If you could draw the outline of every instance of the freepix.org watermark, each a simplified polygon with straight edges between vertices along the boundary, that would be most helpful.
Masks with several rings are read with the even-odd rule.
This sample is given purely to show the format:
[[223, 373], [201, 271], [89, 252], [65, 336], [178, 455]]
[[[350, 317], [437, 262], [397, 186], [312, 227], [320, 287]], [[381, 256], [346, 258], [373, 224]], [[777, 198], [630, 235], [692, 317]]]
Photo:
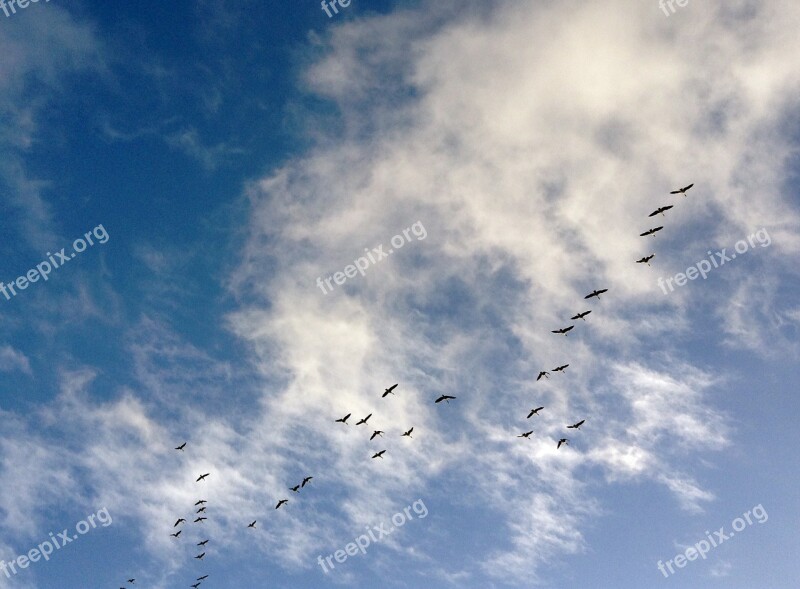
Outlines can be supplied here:
[[664, 13], [668, 17], [676, 12], [675, 3], [679, 7], [683, 7], [688, 6], [689, 0], [659, 0], [659, 6]]
[[731, 522], [732, 531], [726, 534], [724, 526], [715, 531], [713, 535], [707, 531], [704, 531], [708, 540], [703, 539], [665, 563], [660, 560], [656, 563], [658, 570], [667, 578], [670, 574], [674, 574], [673, 564], [678, 568], [684, 568], [688, 561], [693, 561], [700, 557], [705, 560], [708, 552], [734, 536], [736, 532], [741, 532], [753, 523], [753, 518], [760, 524], [765, 523], [769, 517], [763, 506], [759, 504]]
[[67, 263], [85, 250], [89, 246], [95, 245], [92, 236], [101, 244], [105, 244], [110, 237], [101, 223], [91, 231], [85, 233], [83, 237], [75, 239], [72, 245], [73, 252], [67, 254], [64, 248], [54, 254], [46, 253], [47, 259], [41, 262], [24, 274], [8, 284], [0, 282], [0, 291], [8, 301], [17, 294], [15, 287], [21, 291], [27, 289], [30, 284], [36, 282], [41, 278], [46, 282], [51, 272]]
[[[0, 8], [5, 14], [7, 18], [11, 16], [11, 14], [16, 14], [16, 7], [23, 9], [28, 7], [30, 3], [36, 3], [40, 0], [0, 0]], [[46, 0], [44, 1], [48, 2], [51, 0]]]
[[[336, 272], [331, 276], [329, 276], [323, 281], [322, 277], [318, 277], [316, 284], [322, 291], [325, 294], [333, 290], [332, 281], [339, 285], [343, 285], [348, 278], [354, 278], [358, 272], [363, 276], [371, 264], [375, 264], [379, 262], [404, 246], [406, 242], [410, 243], [411, 239], [410, 234], [413, 234], [418, 240], [424, 240], [427, 236], [427, 232], [421, 222], [419, 221], [409, 227], [403, 230], [401, 235], [399, 234], [392, 237], [390, 241], [392, 248], [387, 251], [383, 250], [383, 244], [379, 245], [371, 250], [366, 247], [367, 257], [360, 257], [354, 261], [354, 263], [345, 267], [342, 272]], [[325, 285], [331, 290], [326, 292]]]
[[731, 262], [737, 255], [746, 253], [750, 248], [754, 248], [756, 240], [761, 247], [768, 247], [771, 243], [771, 239], [766, 229], [764, 228], [748, 236], [747, 241], [744, 239], [737, 241], [734, 247], [736, 253], [727, 254], [727, 247], [717, 252], [708, 251], [709, 258], [698, 261], [695, 265], [688, 267], [685, 273], [680, 273], [666, 279], [658, 277], [658, 284], [664, 293], [668, 295], [667, 285], [670, 293], [674, 291], [673, 280], [677, 286], [684, 286], [688, 280], [695, 280], [699, 275], [705, 280], [709, 272], [713, 269], [719, 268], [727, 262]]
[[107, 509], [102, 507], [96, 514], [92, 514], [77, 523], [75, 527], [76, 534], [70, 535], [69, 530], [65, 529], [56, 535], [49, 533], [49, 540], [44, 541], [27, 553], [18, 556], [10, 562], [0, 561], [0, 572], [4, 573], [7, 578], [11, 578], [11, 574], [17, 575], [17, 568], [25, 569], [32, 563], [38, 562], [42, 558], [48, 561], [53, 552], [78, 539], [80, 535], [84, 535], [96, 527], [98, 522], [103, 527], [109, 526], [113, 521]]
[[400, 512], [395, 513], [391, 519], [394, 528], [384, 529], [383, 522], [377, 526], [366, 526], [367, 534], [363, 534], [355, 538], [354, 542], [348, 543], [343, 550], [338, 550], [324, 558], [318, 555], [318, 563], [327, 575], [328, 571], [326, 564], [332, 569], [336, 568], [332, 561], [334, 559], [340, 564], [345, 562], [349, 556], [355, 556], [360, 552], [365, 555], [367, 548], [372, 543], [380, 542], [384, 537], [388, 537], [395, 529], [403, 526], [406, 522], [413, 519], [412, 510], [420, 519], [424, 519], [428, 514], [428, 510], [421, 498]]

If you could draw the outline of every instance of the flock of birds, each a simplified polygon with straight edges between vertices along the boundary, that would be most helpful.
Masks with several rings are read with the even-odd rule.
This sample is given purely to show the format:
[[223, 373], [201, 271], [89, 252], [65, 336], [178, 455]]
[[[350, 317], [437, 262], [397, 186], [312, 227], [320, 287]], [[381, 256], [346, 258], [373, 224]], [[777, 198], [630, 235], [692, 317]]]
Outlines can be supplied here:
[[[208, 502], [204, 499], [198, 499], [193, 508], [194, 524], [201, 524], [208, 519], [206, 515]], [[562, 364], [548, 371], [540, 371], [536, 379], [537, 383], [543, 378], [549, 379], [551, 372], [565, 373], [570, 364]], [[288, 488], [294, 493], [298, 493], [315, 477], [306, 475], [301, 482]], [[196, 544], [202, 551], [193, 558], [202, 561], [206, 555], [205, 546], [210, 541], [207, 537]], [[585, 300], [598, 298], [609, 290], [605, 288], [594, 290], [585, 296]], [[675, 205], [664, 205], [652, 212], [648, 217], [661, 216]], [[436, 405], [442, 402], [449, 404], [449, 400], [456, 400], [455, 396], [442, 394], [433, 401]], [[552, 333], [567, 336], [576, 326], [572, 325], [551, 331]], [[571, 317], [571, 321], [584, 320], [593, 310], [587, 310], [578, 313]], [[196, 589], [210, 576], [206, 574], [198, 577], [189, 587]], [[658, 226], [639, 234], [643, 237], [651, 236], [662, 230], [664, 226]], [[389, 395], [394, 395], [399, 383], [395, 383], [382, 393], [381, 398], [385, 398]], [[370, 413], [356, 422], [355, 426], [368, 425], [374, 413]], [[656, 255], [652, 253], [635, 261], [650, 266], [650, 262]], [[546, 407], [541, 406], [530, 409], [527, 419], [537, 415]], [[688, 190], [692, 188], [693, 184], [670, 192], [670, 194], [681, 194], [685, 196]], [[333, 422], [347, 425], [353, 413], [349, 413]], [[583, 419], [565, 427], [568, 429], [579, 430], [586, 420]], [[368, 441], [372, 441], [377, 437], [383, 438], [384, 430], [373, 430]], [[276, 510], [289, 503], [289, 498], [280, 498], [274, 508]], [[388, 449], [382, 449], [372, 454], [372, 459], [383, 458]], [[518, 438], [530, 439], [535, 430], [530, 430], [517, 435]], [[411, 439], [414, 429], [413, 425], [399, 436]], [[569, 444], [569, 438], [560, 438], [557, 442], [557, 449]], [[198, 476], [196, 483], [202, 483], [212, 473], [205, 473]], [[179, 517], [172, 527], [173, 529], [187, 522], [185, 518]], [[170, 534], [174, 538], [179, 538], [183, 532], [182, 528]], [[174, 449], [183, 452], [187, 445], [186, 441]], [[245, 527], [255, 529], [258, 520], [254, 520]], [[135, 578], [128, 578], [127, 583], [131, 585], [135, 584]], [[126, 586], [119, 589], [128, 589]]]
[[[394, 390], [398, 387], [399, 382], [385, 389], [380, 398], [385, 398], [389, 395], [395, 395]], [[437, 404], [443, 401], [449, 404], [449, 401], [457, 398], [451, 395], [441, 395], [433, 402]], [[368, 425], [368, 422], [374, 413], [370, 413], [365, 417], [356, 422], [355, 426], [364, 425]], [[374, 430], [369, 438], [369, 442], [373, 440], [377, 437], [383, 438], [384, 430]], [[337, 423], [341, 423], [349, 426], [348, 421], [353, 413], [349, 413], [341, 418], [334, 420]], [[387, 450], [386, 448], [376, 452], [372, 455], [372, 459], [378, 458], [382, 459]], [[406, 432], [402, 433], [400, 437], [405, 437], [412, 438], [412, 433], [415, 427], [411, 426]]]
[[[648, 215], [649, 219], [658, 215], [665, 216], [664, 213], [674, 207], [674, 205], [665, 205], [658, 208]], [[600, 295], [609, 291], [605, 288], [603, 289], [596, 289], [584, 297], [585, 301], [594, 298], [600, 299]], [[552, 333], [567, 336], [570, 331], [574, 329], [574, 324], [566, 327], [551, 331]], [[641, 237], [653, 236], [665, 227], [659, 226], [650, 229], [640, 234]], [[586, 321], [585, 317], [590, 314], [593, 310], [589, 310], [578, 313], [570, 318], [572, 321], [581, 320]], [[670, 194], [681, 194], [685, 197], [687, 192], [692, 188], [694, 184], [690, 184], [686, 186], [670, 192]], [[637, 260], [636, 263], [642, 263], [650, 266], [650, 261], [655, 257], [655, 253], [651, 253]], [[567, 425], [566, 428], [578, 430], [585, 422], [585, 418], [571, 425]], [[530, 410], [527, 416], [528, 419], [537, 414], [546, 407], [541, 406]], [[569, 445], [569, 438], [560, 438], [557, 443], [557, 450], [563, 445]], [[546, 371], [540, 371], [536, 380], [538, 381], [544, 378], [549, 378], [550, 372]], [[564, 372], [570, 364], [565, 364], [552, 369], [552, 372]], [[521, 433], [518, 437], [529, 439], [533, 432], [533, 430]]]

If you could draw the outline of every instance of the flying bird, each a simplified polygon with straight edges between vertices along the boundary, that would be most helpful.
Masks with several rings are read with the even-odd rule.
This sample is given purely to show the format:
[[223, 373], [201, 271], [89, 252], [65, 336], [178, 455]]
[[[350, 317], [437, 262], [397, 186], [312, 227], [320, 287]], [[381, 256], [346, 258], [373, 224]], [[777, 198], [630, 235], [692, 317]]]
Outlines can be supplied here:
[[180, 523], [182, 523], [186, 521], [184, 518], [179, 518], [175, 523], [173, 527], [177, 527]]
[[387, 451], [386, 450], [382, 450], [382, 451], [376, 453], [372, 456], [373, 460], [375, 458], [383, 458], [383, 454]]
[[571, 326], [557, 330], [553, 330], [552, 333], [557, 334], [562, 334], [566, 336], [567, 336], [569, 331], [571, 331], [574, 327], [574, 325], [571, 325]]
[[198, 589], [201, 584], [202, 583], [198, 582], [189, 586], [193, 589]]
[[442, 395], [434, 401], [436, 402], [434, 403], [439, 403], [442, 401], [446, 401], [449, 405], [449, 400], [453, 399], [457, 399], [456, 398], [455, 396], [446, 395]]
[[174, 449], [177, 450], [183, 451], [185, 447], [187, 444], [187, 442], [185, 442], [179, 446]]
[[559, 449], [560, 448], [562, 444], [567, 445], [568, 445], [569, 440], [565, 438], [563, 438], [558, 441], [557, 449]]
[[372, 415], [372, 413], [369, 414], [369, 415], [362, 419], [357, 422], [356, 425], [366, 424], [369, 419]]
[[589, 299], [593, 297], [600, 298], [600, 295], [608, 291], [608, 289], [595, 289], [593, 292], [588, 295], [585, 296], [584, 299]]
[[407, 437], [412, 438], [411, 433], [413, 432], [414, 428], [414, 426], [407, 431], [404, 433], [403, 433], [401, 437]]
[[201, 523], [206, 520], [207, 520], [207, 517], [199, 517], [195, 519], [193, 523]]
[[198, 477], [199, 478], [195, 481], [198, 482], [205, 479], [208, 476], [210, 476], [210, 473], [205, 473]]
[[195, 559], [197, 559], [202, 560], [205, 555], [205, 552], [203, 552], [195, 557]]
[[182, 532], [182, 530], [178, 530], [176, 533], [170, 534], [172, 536], [177, 538], [178, 537], [179, 537]]
[[349, 413], [342, 418], [335, 420], [335, 422], [339, 422], [342, 423], [347, 424], [347, 420], [350, 418], [351, 414], [352, 413]]
[[283, 504], [288, 503], [289, 500], [287, 499], [280, 499], [275, 508], [276, 509], [280, 508]]
[[538, 375], [536, 380], [539, 381], [542, 377], [549, 378], [549, 372], [545, 371], [540, 371]]
[[254, 520], [253, 522], [248, 525], [248, 528], [255, 528], [257, 520]]
[[649, 215], [647, 216], [652, 217], [661, 214], [662, 216], [666, 216], [663, 213], [668, 210], [672, 208], [673, 208], [673, 204], [668, 206], [664, 206], [660, 207], [653, 212]]
[[392, 391], [398, 386], [399, 383], [397, 383], [386, 389], [382, 395], [382, 398], [384, 398], [389, 394], [396, 394]]
[[298, 493], [301, 486], [302, 485], [297, 485], [293, 487], [290, 487], [290, 490], [296, 493]]
[[567, 426], [568, 429], [580, 429], [580, 427], [585, 421], [586, 420], [582, 420], [572, 425]]
[[532, 433], [533, 435], [533, 430], [526, 432], [519, 435], [516, 437], [523, 438], [529, 438]]
[[692, 188], [694, 184], [693, 183], [683, 188], [680, 188], [676, 190], [670, 192], [670, 194], [682, 194], [686, 197], [686, 192], [691, 188]]
[[655, 254], [651, 254], [649, 255], [644, 257], [636, 261], [636, 263], [646, 263], [649, 267], [650, 265], [650, 260], [654, 259]]
[[585, 321], [585, 317], [593, 311], [589, 310], [584, 312], [576, 314], [575, 316], [571, 317], [571, 320], [574, 320], [581, 319]]
[[538, 412], [545, 408], [542, 406], [531, 410], [528, 415], [527, 418], [528, 419], [533, 416], [538, 414]]
[[208, 578], [209, 575], [207, 574], [202, 576], [196, 579], [197, 581], [201, 581], [207, 578]]
[[198, 513], [202, 513], [206, 511], [207, 507], [205, 506], [204, 506], [200, 508], [195, 512]]
[[380, 436], [383, 437], [383, 434], [384, 432], [380, 430], [375, 430], [371, 436], [370, 439], [370, 441], [376, 437], [376, 436]]
[[313, 479], [313, 476], [309, 476], [302, 479], [301, 487], [303, 487]]
[[[197, 546], [205, 546], [208, 542], [209, 540], [207, 539], [205, 540], [198, 543], [197, 542]], [[198, 580], [200, 580], [199, 578]]]
[[640, 234], [640, 236], [648, 236], [653, 235], [659, 231], [663, 229], [663, 226], [658, 226], [660, 227], [653, 228], [644, 232], [644, 233]]
[[195, 506], [207, 503], [207, 501], [205, 500], [198, 500], [195, 504]]
[[558, 367], [553, 369], [553, 372], [564, 371], [570, 365], [568, 364], [564, 365], [562, 365]]

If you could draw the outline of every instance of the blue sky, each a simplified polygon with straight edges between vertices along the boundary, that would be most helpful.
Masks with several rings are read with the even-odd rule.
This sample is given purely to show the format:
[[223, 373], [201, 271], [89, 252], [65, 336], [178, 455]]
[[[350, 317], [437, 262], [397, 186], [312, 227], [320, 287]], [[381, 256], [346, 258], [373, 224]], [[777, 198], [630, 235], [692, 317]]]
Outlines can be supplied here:
[[[656, 2], [419, 1], [354, 0], [330, 19], [318, 4], [218, 0], [128, 5], [52, 0], [0, 15], [0, 280], [17, 295], [0, 296], [0, 561], [8, 563], [92, 515], [102, 522], [48, 558], [0, 578], [0, 589], [125, 587], [180, 588], [208, 573], [202, 587], [578, 588], [795, 588], [800, 583], [797, 483], [800, 298], [798, 294], [800, 131], [800, 7], [786, 2], [746, 0], [692, 2], [667, 15]], [[658, 567], [749, 511], [754, 519], [733, 537], [665, 577]], [[318, 562], [409, 507], [406, 524], [325, 573]], [[741, 242], [737, 257], [666, 294], [659, 284], [726, 249], [728, 257]], [[69, 261], [34, 282], [16, 281], [63, 249]], [[193, 523], [198, 499], [208, 499], [207, 522]], [[537, 382], [536, 374], [563, 364], [570, 368]], [[288, 489], [308, 475], [315, 478], [297, 494]], [[390, 256], [366, 263], [379, 244]], [[583, 300], [595, 288], [609, 288], [601, 299]], [[665, 230], [647, 239], [638, 234], [660, 224]], [[663, 205], [674, 205], [663, 217], [647, 218]], [[432, 402], [443, 393], [458, 397], [448, 404]], [[687, 197], [668, 193], [693, 182]], [[650, 268], [634, 261], [655, 252]], [[550, 331], [574, 324], [567, 338]], [[569, 318], [588, 309], [586, 323]], [[350, 426], [333, 422], [351, 412]], [[394, 382], [397, 395], [380, 396]]]

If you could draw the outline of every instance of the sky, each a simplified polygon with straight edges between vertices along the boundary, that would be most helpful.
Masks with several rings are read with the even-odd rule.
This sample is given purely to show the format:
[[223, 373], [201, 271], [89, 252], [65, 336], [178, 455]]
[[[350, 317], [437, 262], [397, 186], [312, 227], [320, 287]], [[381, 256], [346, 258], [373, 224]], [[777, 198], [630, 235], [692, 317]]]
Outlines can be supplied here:
[[23, 2], [0, 21], [0, 589], [173, 588], [221, 588], [403, 588], [794, 589], [800, 584], [797, 428], [800, 342], [800, 36], [800, 4], [786, 0], [637, 1], [439, 0], [352, 0], [329, 14], [318, 3], [238, 0], [113, 3], [86, 0]]

